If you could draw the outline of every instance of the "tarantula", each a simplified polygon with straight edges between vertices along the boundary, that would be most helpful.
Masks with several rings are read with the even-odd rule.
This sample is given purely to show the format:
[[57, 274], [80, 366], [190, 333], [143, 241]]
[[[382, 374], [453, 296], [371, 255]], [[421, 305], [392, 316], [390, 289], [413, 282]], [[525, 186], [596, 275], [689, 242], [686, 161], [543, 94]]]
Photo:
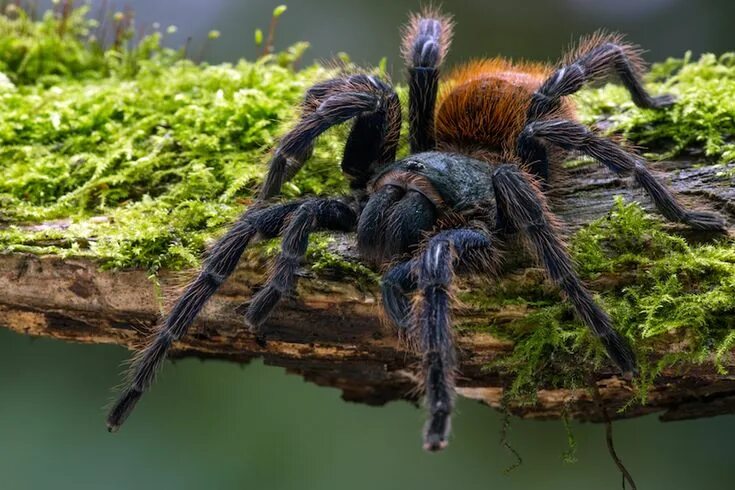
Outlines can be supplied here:
[[[310, 233], [317, 230], [356, 231], [359, 252], [366, 260], [384, 267], [382, 298], [386, 315], [411, 341], [423, 357], [422, 375], [428, 418], [424, 430], [424, 448], [433, 451], [447, 446], [457, 367], [451, 324], [452, 286], [456, 274], [498, 275], [503, 241], [512, 235], [519, 236], [583, 320], [600, 340], [610, 358], [624, 374], [636, 372], [635, 354], [576, 274], [545, 195], [556, 184], [562, 160], [569, 151], [590, 156], [617, 174], [633, 176], [666, 218], [704, 230], [722, 230], [726, 224], [718, 214], [684, 209], [638, 156], [577, 122], [569, 95], [611, 71], [617, 74], [639, 107], [659, 109], [674, 103], [672, 95], [650, 96], [641, 83], [643, 64], [637, 48], [622, 41], [621, 36], [598, 34], [583, 40], [556, 68], [538, 63], [519, 63], [500, 58], [478, 60], [455, 69], [440, 86], [440, 69], [451, 42], [453, 23], [449, 17], [427, 9], [419, 15], [412, 15], [403, 31], [402, 54], [407, 65], [409, 93], [410, 156], [395, 162], [402, 116], [399, 99], [390, 84], [374, 75], [351, 74], [318, 83], [306, 92], [299, 121], [274, 150], [260, 195], [260, 204], [250, 207], [211, 249], [198, 276], [189, 285], [131, 365], [130, 381], [106, 419], [110, 432], [118, 429], [150, 386], [172, 343], [184, 336], [203, 306], [233, 271], [248, 243], [260, 238], [282, 237], [281, 250], [263, 287], [252, 298], [245, 315], [246, 324], [264, 346], [267, 330], [265, 321], [280, 299], [294, 287]], [[340, 167], [351, 183], [352, 194], [335, 198], [307, 198], [289, 202], [266, 204], [310, 157], [315, 139], [327, 129], [353, 119]]]

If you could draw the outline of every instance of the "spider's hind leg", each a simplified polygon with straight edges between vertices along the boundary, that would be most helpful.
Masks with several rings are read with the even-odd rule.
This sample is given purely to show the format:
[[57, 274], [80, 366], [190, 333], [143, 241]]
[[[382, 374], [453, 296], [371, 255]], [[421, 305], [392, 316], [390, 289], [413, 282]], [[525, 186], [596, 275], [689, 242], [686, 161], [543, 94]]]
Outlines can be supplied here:
[[[635, 104], [644, 108], [664, 108], [674, 103], [674, 97], [670, 95], [651, 96], [643, 86], [642, 77], [644, 64], [638, 48], [622, 41], [621, 36], [612, 34], [596, 34], [580, 42], [579, 48], [567, 56], [567, 60], [548, 77], [533, 95], [526, 117], [526, 124], [531, 124], [543, 119], [563, 117], [562, 98], [578, 91], [587, 83], [601, 78], [611, 71], [616, 73], [630, 93]], [[546, 183], [549, 177], [549, 166], [547, 150], [539, 141], [529, 138], [527, 132], [522, 132], [517, 141], [517, 152], [523, 162], [529, 165], [533, 172]]]
[[611, 71], [616, 73], [630, 93], [635, 104], [644, 108], [662, 108], [670, 105], [675, 101], [672, 95], [651, 96], [643, 86], [642, 77], [644, 64], [638, 48], [622, 41], [621, 36], [597, 34], [581, 42], [579, 48], [569, 56], [567, 62], [554, 71], [544, 82], [534, 95], [527, 114], [529, 122], [554, 113], [559, 106], [561, 97], [573, 94], [579, 90], [587, 83], [601, 78]]
[[724, 231], [726, 224], [724, 220], [719, 214], [703, 211], [689, 211], [680, 204], [669, 189], [650, 172], [641, 158], [627, 151], [612, 139], [600, 136], [582, 124], [563, 119], [549, 119], [528, 124], [523, 132], [522, 137], [539, 145], [547, 144], [554, 145], [569, 151], [578, 151], [595, 159], [617, 174], [631, 174], [652, 199], [659, 212], [671, 221], [682, 222], [696, 229], [716, 231]]

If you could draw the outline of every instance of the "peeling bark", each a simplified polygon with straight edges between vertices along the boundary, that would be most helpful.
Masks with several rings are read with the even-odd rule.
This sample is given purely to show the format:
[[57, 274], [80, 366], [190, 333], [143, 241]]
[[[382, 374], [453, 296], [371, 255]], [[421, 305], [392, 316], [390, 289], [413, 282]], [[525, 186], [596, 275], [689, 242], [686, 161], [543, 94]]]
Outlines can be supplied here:
[[[312, 382], [341, 389], [345, 399], [374, 404], [400, 398], [413, 399], [418, 358], [402, 348], [393, 329], [379, 320], [379, 297], [376, 289], [362, 290], [352, 282], [306, 274], [299, 283], [295, 297], [285, 300], [270, 319], [268, 348], [260, 348], [245, 328], [238, 308], [264, 279], [264, 260], [251, 254], [211, 301], [190, 332], [176, 347], [172, 355], [220, 358], [243, 362], [260, 357], [268, 364], [282, 366]], [[164, 303], [168, 305], [186, 281], [189, 274], [165, 272], [158, 278], [166, 299], [162, 300], [144, 270], [103, 271], [91, 260], [12, 254], [0, 256], [0, 324], [24, 334], [88, 343], [113, 343], [133, 348], [139, 345], [143, 334], [157, 322]], [[663, 372], [651, 389], [647, 405], [632, 404], [623, 414], [616, 411], [630, 400], [632, 393], [629, 383], [617, 377], [612, 367], [594, 374], [604, 403], [613, 417], [629, 417], [662, 411], [665, 421], [735, 412], [735, 375], [719, 375], [710, 363]], [[571, 231], [609, 211], [614, 195], [621, 194], [650, 208], [649, 200], [627, 182], [593, 165], [573, 170], [569, 186], [556, 200], [555, 209]], [[484, 333], [459, 333], [457, 339], [461, 355], [461, 377], [458, 382], [460, 394], [499, 408], [504, 388], [511, 381], [497, 371], [483, 369], [493, 360], [511, 350], [513, 344]], [[735, 171], [735, 164], [694, 166], [689, 162], [668, 162], [657, 166], [668, 171], [669, 182], [689, 206], [716, 208], [732, 223], [735, 216], [735, 178], [720, 178], [722, 171]], [[602, 420], [590, 390], [541, 390], [535, 405], [510, 405], [510, 412], [524, 417], [553, 418], [565, 415], [584, 420]], [[509, 307], [489, 314], [465, 309], [457, 312], [457, 319], [504, 323], [525, 313]], [[347, 258], [355, 258], [354, 238], [340, 235], [334, 244], [334, 250]], [[695, 241], [709, 237], [671, 225]], [[603, 278], [591, 288], [604, 287], [612, 278]], [[732, 356], [725, 367], [735, 367]]]

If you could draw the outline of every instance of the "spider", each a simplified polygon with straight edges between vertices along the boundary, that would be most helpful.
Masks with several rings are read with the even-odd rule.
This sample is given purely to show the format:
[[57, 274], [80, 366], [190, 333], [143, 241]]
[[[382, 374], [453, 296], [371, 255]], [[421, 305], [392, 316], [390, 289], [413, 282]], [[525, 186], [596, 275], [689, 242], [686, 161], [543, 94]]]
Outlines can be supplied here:
[[[665, 218], [703, 230], [724, 230], [725, 222], [718, 214], [684, 209], [666, 187], [650, 173], [642, 159], [613, 140], [596, 133], [575, 120], [573, 101], [566, 97], [610, 72], [617, 74], [639, 108], [662, 109], [675, 102], [671, 95], [651, 96], [642, 85], [643, 64], [638, 50], [617, 35], [597, 34], [585, 39], [556, 68], [539, 63], [513, 62], [500, 57], [471, 62], [453, 70], [440, 85], [440, 69], [451, 42], [453, 23], [449, 16], [428, 9], [412, 15], [403, 30], [402, 54], [407, 66], [409, 94], [409, 157], [395, 161], [402, 121], [401, 105], [392, 85], [378, 77], [362, 73], [345, 75], [313, 85], [305, 94], [299, 120], [273, 152], [257, 204], [248, 209], [211, 249], [198, 276], [192, 281], [132, 363], [128, 384], [107, 416], [108, 430], [117, 431], [152, 382], [171, 345], [185, 334], [205, 304], [235, 268], [247, 245], [260, 238], [282, 237], [282, 244], [267, 281], [248, 304], [244, 322], [264, 346], [268, 316], [282, 297], [293, 290], [311, 231], [322, 230], [356, 232], [359, 252], [364, 259], [383, 268], [382, 305], [387, 316], [422, 356], [422, 385], [428, 417], [423, 432], [423, 448], [434, 452], [447, 446], [455, 394], [455, 375], [458, 365], [452, 334], [452, 286], [457, 274], [498, 276], [503, 242], [519, 236], [552, 281], [556, 284], [583, 322], [592, 330], [622, 374], [636, 373], [635, 354], [575, 272], [572, 260], [560, 236], [560, 225], [547, 205], [547, 194], [559, 185], [560, 164], [570, 151], [590, 156], [619, 175], [632, 175]], [[330, 127], [353, 120], [340, 165], [352, 188], [350, 195], [331, 198], [308, 198], [282, 203], [272, 202], [284, 183], [293, 177], [310, 157], [315, 139]]]

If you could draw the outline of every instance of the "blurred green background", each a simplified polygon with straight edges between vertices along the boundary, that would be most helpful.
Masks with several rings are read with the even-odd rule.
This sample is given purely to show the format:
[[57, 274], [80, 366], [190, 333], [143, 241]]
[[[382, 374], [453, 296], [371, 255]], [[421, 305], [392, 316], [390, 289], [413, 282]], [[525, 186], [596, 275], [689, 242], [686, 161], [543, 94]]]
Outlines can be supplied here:
[[[446, 0], [434, 3], [453, 15], [458, 25], [448, 63], [452, 64], [469, 57], [502, 55], [547, 60], [557, 60], [561, 50], [579, 37], [601, 28], [622, 32], [648, 51], [646, 57], [651, 60], [662, 60], [670, 56], [680, 57], [685, 51], [718, 53], [735, 49], [731, 22], [735, 15], [735, 3], [731, 0], [521, 0], [507, 1]], [[339, 52], [346, 52], [359, 64], [375, 64], [383, 57], [387, 57], [392, 72], [398, 77], [403, 73], [399, 53], [399, 27], [406, 19], [409, 12], [432, 2], [416, 0], [315, 0], [290, 2], [278, 0], [91, 0], [92, 14], [130, 8], [135, 12], [137, 30], [149, 30], [155, 21], [164, 27], [175, 24], [177, 31], [166, 38], [171, 47], [183, 46], [191, 37], [191, 54], [213, 62], [230, 61], [243, 57], [253, 59], [260, 51], [252, 41], [255, 28], [266, 30], [274, 7], [286, 3], [289, 11], [280, 19], [275, 48], [283, 48], [297, 41], [309, 41], [312, 46], [306, 58], [329, 59]], [[220, 30], [221, 37], [200, 52], [211, 29]], [[51, 5], [51, 0], [42, 0], [38, 11]]]
[[[576, 465], [562, 462], [568, 439], [562, 423], [513, 420], [509, 440], [523, 458], [523, 465], [506, 476], [503, 472], [515, 459], [499, 442], [503, 416], [474, 402], [460, 400], [451, 449], [437, 455], [426, 454], [419, 448], [423, 412], [403, 401], [376, 408], [342, 402], [336, 390], [312, 386], [280, 369], [255, 363], [244, 368], [225, 362], [186, 360], [167, 365], [158, 383], [119, 435], [109, 435], [104, 428], [104, 406], [111, 396], [110, 388], [119, 382], [120, 364], [129, 354], [119, 347], [73, 345], [44, 339], [35, 341], [0, 329], [0, 489], [224, 489], [255, 488], [278, 489], [440, 489], [533, 489], [620, 488], [620, 477], [606, 450], [602, 425], [571, 424], [578, 445]], [[630, 39], [647, 47], [649, 60], [682, 55], [685, 50], [721, 52], [734, 49], [731, 28], [735, 5], [731, 0], [665, 0], [476, 2], [455, 0], [443, 2], [445, 9], [455, 14], [458, 26], [450, 64], [466, 57], [498, 54], [553, 60], [573, 38], [601, 27], [628, 33]], [[666, 424], [649, 417], [615, 423], [617, 449], [642, 489], [735, 488], [735, 468], [732, 464], [735, 416], [724, 417]], [[313, 2], [293, 2], [280, 22], [276, 43], [278, 49], [301, 39], [312, 42], [311, 57], [328, 58], [343, 50], [359, 63], [374, 64], [385, 55], [396, 78], [400, 78], [398, 27], [418, 2], [379, 0], [368, 2], [322, 0]], [[268, 0], [128, 0], [115, 7], [129, 6], [136, 11], [139, 29], [154, 22], [179, 27], [166, 41], [175, 47], [191, 36], [193, 49], [212, 63], [257, 55], [252, 36], [255, 27], [266, 28], [275, 2]], [[220, 29], [222, 37], [201, 50], [208, 30]]]
[[[119, 347], [66, 344], [46, 339], [34, 340], [0, 329], [0, 488], [5, 490], [50, 489], [233, 489], [260, 488], [272, 490], [381, 489], [620, 489], [620, 476], [606, 450], [603, 425], [572, 423], [571, 428], [577, 442], [577, 464], [564, 463], [561, 456], [568, 449], [566, 432], [561, 421], [512, 421], [508, 439], [524, 460], [522, 465], [507, 475], [503, 472], [516, 460], [500, 443], [502, 414], [469, 400], [459, 400], [452, 441], [447, 451], [429, 455], [420, 448], [423, 412], [406, 402], [395, 402], [379, 408], [343, 402], [336, 389], [318, 387], [276, 368], [255, 363], [244, 368], [230, 362], [189, 360], [168, 363], [156, 385], [119, 433], [111, 435], [104, 428], [104, 406], [111, 397], [110, 387], [119, 383], [120, 366], [129, 354]], [[614, 423], [616, 447], [641, 489], [732, 489], [735, 477], [732, 453], [735, 416], [662, 424], [653, 416]]]

